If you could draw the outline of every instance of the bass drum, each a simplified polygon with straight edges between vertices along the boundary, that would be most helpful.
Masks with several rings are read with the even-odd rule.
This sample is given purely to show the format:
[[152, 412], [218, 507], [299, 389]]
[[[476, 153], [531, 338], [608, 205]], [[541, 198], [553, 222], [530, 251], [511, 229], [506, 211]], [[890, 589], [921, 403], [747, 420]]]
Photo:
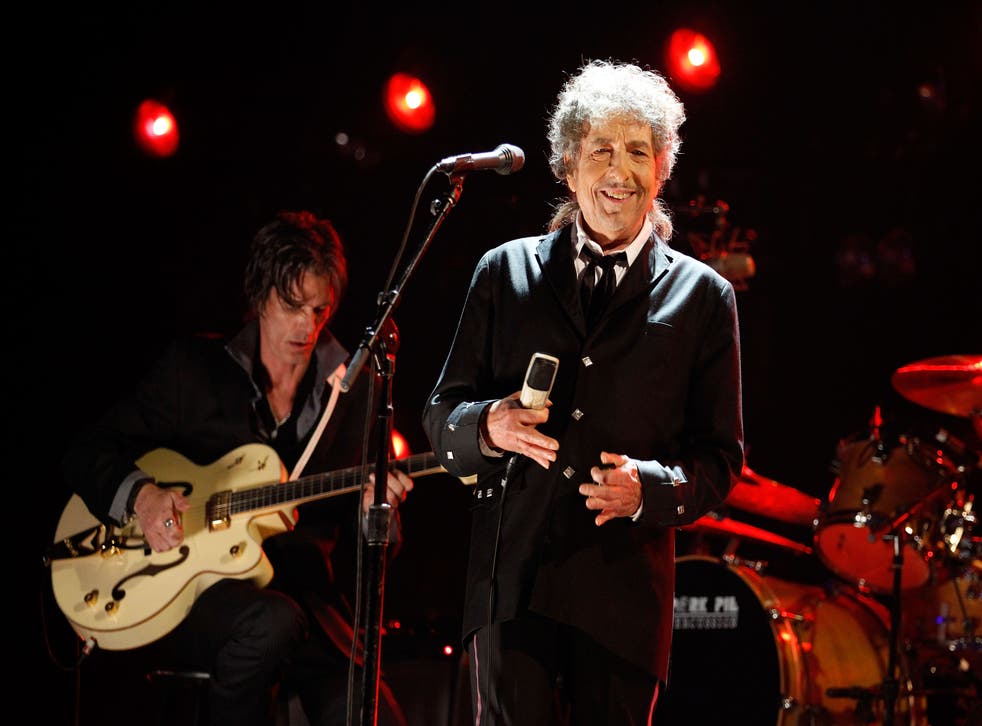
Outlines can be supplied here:
[[[883, 721], [884, 705], [875, 695], [886, 675], [889, 652], [888, 614], [881, 605], [853, 591], [830, 592], [825, 588], [766, 577], [745, 566], [730, 564], [711, 557], [693, 555], [678, 557], [673, 640], [668, 683], [658, 703], [653, 723], [662, 726], [692, 722], [768, 725], [864, 724]], [[924, 726], [922, 705], [908, 693], [905, 665], [899, 657], [901, 690], [894, 707], [896, 725]]]

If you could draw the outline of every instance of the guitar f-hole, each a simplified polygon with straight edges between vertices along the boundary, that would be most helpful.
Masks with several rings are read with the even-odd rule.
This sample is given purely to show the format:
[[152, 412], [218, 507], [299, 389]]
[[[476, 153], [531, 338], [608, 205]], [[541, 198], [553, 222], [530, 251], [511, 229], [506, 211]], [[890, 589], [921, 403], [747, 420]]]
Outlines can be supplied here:
[[181, 564], [187, 560], [191, 548], [187, 545], [182, 545], [178, 551], [180, 555], [179, 559], [165, 565], [150, 564], [140, 570], [129, 575], [118, 582], [112, 587], [112, 595], [114, 600], [119, 601], [126, 597], [126, 592], [122, 586], [129, 580], [134, 578], [147, 576], [152, 577], [158, 574]]

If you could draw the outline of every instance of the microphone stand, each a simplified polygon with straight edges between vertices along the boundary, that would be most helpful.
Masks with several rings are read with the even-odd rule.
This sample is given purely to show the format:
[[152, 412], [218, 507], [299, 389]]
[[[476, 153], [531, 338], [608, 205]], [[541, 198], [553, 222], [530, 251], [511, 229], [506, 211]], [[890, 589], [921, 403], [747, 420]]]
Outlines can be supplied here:
[[431, 213], [436, 216], [416, 254], [393, 289], [379, 294], [379, 315], [374, 323], [367, 327], [363, 338], [340, 384], [341, 391], [347, 392], [365, 364], [376, 342], [379, 332], [396, 306], [402, 289], [430, 244], [436, 232], [457, 202], [462, 192], [463, 174], [455, 174], [450, 177], [451, 188], [444, 197], [435, 199], [431, 204]]
[[396, 337], [391, 331], [380, 337], [380, 332], [395, 328], [390, 319], [402, 290], [441, 225], [460, 197], [464, 174], [454, 174], [450, 177], [451, 188], [444, 196], [433, 201], [430, 210], [435, 218], [417, 252], [392, 290], [380, 293], [378, 301], [379, 308], [376, 320], [366, 328], [364, 336], [340, 385], [342, 391], [347, 392], [371, 355], [382, 380], [383, 389], [380, 396], [377, 420], [377, 450], [375, 468], [374, 501], [368, 512], [366, 540], [369, 554], [366, 567], [368, 581], [365, 614], [365, 650], [363, 659], [361, 725], [376, 726], [378, 715], [379, 676], [381, 657], [380, 637], [383, 611], [386, 555], [389, 542], [391, 508], [386, 499], [392, 413], [391, 383], [395, 367], [395, 349], [399, 346], [386, 344], [396, 342]]

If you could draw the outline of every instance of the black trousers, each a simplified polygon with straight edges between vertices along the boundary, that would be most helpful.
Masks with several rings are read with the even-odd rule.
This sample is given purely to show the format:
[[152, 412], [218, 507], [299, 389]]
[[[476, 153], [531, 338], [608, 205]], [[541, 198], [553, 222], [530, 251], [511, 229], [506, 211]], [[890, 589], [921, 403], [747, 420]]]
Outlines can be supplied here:
[[286, 664], [306, 636], [307, 621], [300, 607], [286, 595], [271, 589], [259, 589], [248, 581], [228, 579], [220, 581], [203, 592], [179, 627], [158, 644], [171, 663], [210, 672], [209, 703], [210, 723], [214, 726], [268, 726], [275, 721], [275, 688]]
[[650, 724], [659, 689], [658, 680], [646, 670], [617, 656], [599, 645], [581, 631], [534, 614], [524, 614], [514, 620], [490, 625], [478, 630], [468, 643], [469, 674], [474, 726], [639, 726]]

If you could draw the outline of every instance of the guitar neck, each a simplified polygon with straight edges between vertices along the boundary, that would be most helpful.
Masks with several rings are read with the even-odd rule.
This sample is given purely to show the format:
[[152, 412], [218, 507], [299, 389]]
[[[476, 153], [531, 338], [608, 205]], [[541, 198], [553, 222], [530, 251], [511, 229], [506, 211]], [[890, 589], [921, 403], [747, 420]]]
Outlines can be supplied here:
[[[228, 514], [234, 514], [281, 506], [304, 501], [312, 501], [359, 490], [366, 477], [364, 467], [355, 466], [344, 469], [302, 477], [297, 480], [242, 489], [228, 493]], [[432, 451], [390, 461], [390, 468], [400, 470], [412, 478], [445, 471]]]

